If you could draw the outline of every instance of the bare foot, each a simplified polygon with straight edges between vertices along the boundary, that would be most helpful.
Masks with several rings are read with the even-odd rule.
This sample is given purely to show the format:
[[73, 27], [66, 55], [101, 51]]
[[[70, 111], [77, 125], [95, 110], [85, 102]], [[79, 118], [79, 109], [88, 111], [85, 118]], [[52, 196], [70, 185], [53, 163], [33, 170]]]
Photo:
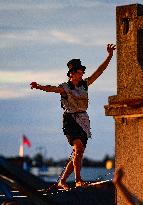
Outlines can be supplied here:
[[58, 189], [60, 189], [69, 190], [69, 186], [65, 183], [61, 181], [58, 183]]
[[79, 182], [76, 182], [76, 187], [86, 187], [88, 184], [88, 182], [81, 181], [77, 181]]

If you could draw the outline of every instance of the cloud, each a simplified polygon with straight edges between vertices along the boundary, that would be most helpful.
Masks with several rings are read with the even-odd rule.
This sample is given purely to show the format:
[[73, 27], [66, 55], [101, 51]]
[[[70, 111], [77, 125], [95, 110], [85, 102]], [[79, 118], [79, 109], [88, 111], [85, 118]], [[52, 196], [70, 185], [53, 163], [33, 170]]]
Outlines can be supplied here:
[[[69, 7], [74, 7], [87, 8], [91, 8], [101, 6], [114, 5], [121, 4], [136, 3], [136, 1], [134, 0], [96, 0], [74, 0], [70, 1], [64, 0], [55, 0], [57, 1], [51, 0], [43, 1], [43, 0], [35, 2], [34, 1], [24, 0], [18, 1], [20, 0], [16, 0], [11, 3], [11, 1], [9, 1], [1, 0], [0, 5], [0, 10], [8, 10], [28, 10], [26, 11], [32, 10], [30, 11], [50, 10], [61, 9]], [[137, 0], [140, 2], [142, 2], [142, 0]]]
[[18, 90], [15, 88], [11, 89], [13, 88], [8, 88], [6, 89], [2, 89], [0, 92], [0, 99], [8, 99], [17, 98], [26, 97], [24, 96], [28, 95], [27, 90], [25, 89], [21, 89], [19, 93]]
[[29, 10], [33, 11], [42, 10], [46, 10], [59, 9], [63, 8], [64, 5], [63, 4], [59, 2], [60, 3], [55, 2], [57, 3], [53, 2], [45, 3], [41, 1], [40, 3], [30, 2], [27, 1], [27, 2], [24, 0], [23, 2], [21, 1], [22, 2], [16, 1], [11, 3], [10, 1], [10, 3], [5, 1], [2, 2], [1, 0], [0, 5], [0, 10], [5, 10], [9, 11], [14, 10]]
[[[136, 5], [137, 1], [135, 0], [115, 0], [117, 1], [113, 0], [95, 0], [97, 1], [93, 0], [88, 0], [89, 4], [93, 6], [94, 4], [95, 6], [95, 2], [97, 6], [98, 4], [101, 5], [105, 5], [105, 4], [109, 5], [113, 4], [111, 5], [116, 5], [116, 6], [120, 5], [131, 4], [135, 3]], [[138, 0], [138, 3], [142, 3], [142, 0]]]
[[[65, 81], [66, 82], [67, 81], [67, 77], [65, 73], [65, 70], [60, 69], [58, 70], [54, 69], [56, 70], [50, 70], [46, 72], [44, 71], [17, 71], [0, 71], [0, 84], [1, 88], [0, 95], [0, 99], [8, 99], [13, 98], [24, 97], [28, 96], [32, 94], [35, 95], [35, 91], [32, 93], [30, 89], [30, 83], [34, 81], [34, 82], [38, 82], [39, 84], [46, 85], [48, 84], [53, 85], [57, 85], [57, 86], [61, 83]], [[91, 92], [101, 91], [110, 92], [108, 91], [114, 92], [115, 90], [116, 84], [114, 80], [111, 81], [110, 77], [110, 73], [107, 75], [106, 73], [106, 77], [105, 80], [103, 76], [102, 80], [100, 77], [91, 87]], [[38, 91], [36, 94], [39, 94]], [[111, 68], [110, 72], [112, 72]]]
[[[75, 52], [79, 45], [82, 50], [82, 46], [91, 48], [104, 45], [108, 42], [114, 42], [113, 25], [109, 23], [103, 26], [102, 21], [105, 19], [99, 19], [102, 8], [99, 1], [89, 1], [89, 5], [86, 0], [72, 1], [63, 0], [62, 2], [57, 0], [55, 1], [51, 0], [47, 1], [31, 1], [27, 5], [25, 0], [11, 2], [11, 1], [0, 1], [0, 9], [2, 10], [9, 9], [8, 14], [3, 13], [5, 15], [3, 27], [7, 29], [0, 29], [0, 47], [2, 51], [1, 59], [1, 63], [4, 62], [0, 69], [13, 69], [18, 68], [19, 70], [29, 66], [30, 62], [32, 62], [33, 68], [36, 65], [44, 67], [44, 63], [47, 56], [44, 58], [42, 52], [40, 54], [43, 58], [37, 58], [37, 53], [44, 50], [46, 45], [46, 52], [50, 51], [52, 46], [54, 53], [58, 53], [58, 57], [60, 52], [62, 58], [63, 53], [61, 53], [65, 48], [65, 54], [69, 53], [70, 57]], [[26, 71], [13, 72], [9, 70], [7, 71], [0, 71], [0, 83], [3, 87], [3, 91], [1, 91], [1, 98], [16, 96], [24, 96], [28, 94], [28, 91], [24, 89], [25, 84], [35, 81], [48, 84], [57, 84], [66, 80], [65, 70], [60, 69], [60, 71], [53, 69], [53, 70], [46, 72], [40, 70], [40, 72]], [[69, 7], [68, 13], [74, 11], [71, 15], [67, 16], [67, 10], [56, 12], [51, 9], [60, 9]], [[49, 14], [47, 14], [41, 10], [49, 9], [51, 17], [50, 21], [47, 20]], [[99, 83], [97, 87], [101, 90], [106, 88]], [[110, 85], [110, 80], [106, 79], [104, 83]], [[20, 12], [24, 10], [28, 10], [29, 14]], [[93, 6], [95, 6], [97, 11], [96, 16]], [[89, 7], [88, 11], [86, 10], [85, 6]], [[41, 25], [41, 24], [45, 19], [45, 24]], [[11, 22], [7, 21], [9, 16]], [[35, 12], [32, 18], [32, 11]], [[103, 9], [107, 8], [107, 4]], [[30, 29], [27, 28], [27, 23]], [[7, 87], [12, 84], [12, 87]], [[19, 87], [20, 90], [16, 91]], [[79, 7], [82, 7], [81, 11]], [[12, 9], [13, 13], [10, 13]], [[15, 12], [16, 9], [19, 12]], [[91, 10], [91, 16], [89, 15]], [[14, 14], [14, 17], [10, 15]], [[34, 59], [35, 55], [37, 59]]]
[[49, 31], [31, 30], [26, 30], [28, 31], [24, 31], [18, 32], [20, 31], [10, 32], [6, 32], [0, 35], [0, 48], [4, 48], [21, 46], [27, 43], [33, 44], [33, 43], [37, 44], [38, 43], [42, 44], [43, 43], [54, 43], [55, 39], [51, 36]]
[[85, 32], [85, 26], [80, 26], [80, 28], [76, 29], [78, 28], [74, 29], [72, 28], [67, 31], [66, 30], [62, 31], [57, 30], [53, 31], [50, 32], [51, 36], [53, 36], [56, 40], [57, 43], [64, 43], [75, 44], [83, 46], [87, 46], [104, 45], [108, 42], [114, 42], [115, 40], [115, 36], [114, 32], [111, 33], [111, 29], [113, 30], [113, 28], [109, 27], [105, 27], [99, 26], [95, 28], [92, 26], [86, 26], [87, 32]]
[[104, 1], [94, 0], [88, 0], [88, 3], [87, 0], [78, 0], [80, 1], [74, 0], [70, 1], [64, 0], [60, 1], [62, 0], [50, 1], [52, 0], [42, 1], [42, 0], [38, 2], [31, 1], [31, 2], [24, 0], [18, 1], [18, 0], [11, 3], [11, 1], [3, 1], [1, 0], [0, 5], [0, 10], [8, 10], [6, 11], [15, 10], [25, 10], [29, 11], [29, 10], [33, 11], [42, 10], [49, 10], [62, 9], [68, 7], [72, 7], [89, 8], [91, 7], [105, 5], [105, 3], [110, 4], [108, 3], [113, 3], [113, 2], [105, 0]]
[[[5, 154], [6, 149], [3, 148], [9, 147], [6, 153], [18, 153], [15, 146], [11, 147], [6, 145], [8, 142], [15, 145], [18, 141], [16, 137], [15, 141], [7, 136], [19, 136], [19, 133], [26, 133], [30, 136], [33, 136], [33, 141], [37, 144], [45, 144], [45, 139], [47, 140], [46, 144], [49, 148], [47, 136], [51, 136], [62, 137], [58, 130], [60, 117], [56, 121], [60, 99], [58, 95], [45, 93], [40, 91], [31, 90], [29, 85], [32, 80], [44, 85], [48, 84], [57, 85], [63, 81], [67, 81], [67, 77], [64, 69], [54, 69], [58, 67], [63, 68], [63, 61], [71, 56], [82, 58], [88, 59], [91, 65], [98, 60], [94, 52], [96, 52], [96, 45], [102, 45], [114, 39], [113, 29], [114, 13], [112, 5], [102, 3], [98, 0], [73, 0], [69, 1], [65, 0], [13, 0], [1, 0], [0, 3], [0, 46], [1, 52], [0, 57], [1, 63], [0, 70], [0, 88], [1, 116], [3, 116], [1, 122], [1, 127], [7, 127], [8, 129], [2, 130], [1, 135], [4, 142], [1, 147], [1, 152]], [[101, 107], [103, 100], [98, 97], [109, 96], [109, 91], [115, 89], [112, 85], [114, 76], [106, 74], [106, 78], [100, 78], [89, 90], [90, 103], [95, 103]], [[93, 117], [93, 127], [97, 136], [96, 130], [100, 129], [100, 125], [107, 124], [103, 122], [96, 126], [94, 122], [96, 116], [101, 119], [100, 110], [97, 108], [97, 115], [95, 114], [95, 104], [89, 109]], [[50, 149], [51, 156], [55, 156], [54, 149]], [[51, 146], [57, 147], [60, 139], [56, 145], [52, 140]], [[93, 156], [94, 147], [91, 147], [91, 156]], [[49, 117], [49, 109], [52, 114], [52, 118]], [[54, 68], [50, 70], [47, 69], [47, 62], [49, 68]], [[59, 157], [63, 150], [56, 155]], [[45, 126], [46, 119], [48, 119], [47, 125]], [[102, 52], [98, 46], [98, 52]], [[102, 136], [99, 135], [99, 143]], [[47, 127], [51, 128], [50, 133]], [[13, 71], [17, 69], [22, 71]], [[25, 71], [21, 69], [30, 69]], [[39, 126], [39, 130], [35, 129]], [[38, 140], [35, 140], [36, 135]], [[47, 72], [42, 70], [44, 68]], [[50, 99], [49, 95], [52, 95]], [[52, 125], [54, 122], [54, 128]], [[83, 48], [82, 46], [88, 49]]]
[[1, 86], [0, 95], [0, 99], [6, 99], [22, 97], [28, 96], [32, 94], [34, 95], [36, 93], [31, 93], [30, 87], [30, 83], [34, 81], [40, 83], [44, 85], [48, 84], [57, 85], [67, 80], [64, 71], [62, 73], [62, 70], [51, 70], [53, 71], [43, 72], [45, 71], [40, 72], [26, 71], [0, 71], [0, 88]]
[[70, 33], [56, 30], [49, 32], [51, 33], [51, 37], [52, 35], [54, 39], [55, 38], [57, 42], [62, 42], [76, 44], [80, 44], [80, 39], [79, 38], [75, 36]]
[[34, 81], [36, 81], [40, 83], [52, 83], [56, 84], [64, 80], [66, 80], [66, 76], [64, 71], [62, 69], [58, 70], [54, 70], [54, 69], [47, 72], [45, 71], [26, 71], [0, 71], [0, 84], [5, 83], [28, 83]]
[[38, 44], [53, 44], [66, 43], [79, 44], [80, 42], [78, 39], [71, 34], [64, 32], [56, 30], [50, 30], [52, 31], [46, 30], [26, 30], [28, 31], [16, 32], [10, 32], [4, 33], [0, 35], [0, 48], [4, 48], [15, 47], [21, 46], [25, 44], [29, 45], [29, 44], [33, 45], [33, 44], [37, 45]]
[[78, 29], [72, 29], [67, 31], [65, 30], [44, 30], [30, 30], [18, 32], [7, 32], [0, 34], [0, 47], [1, 49], [5, 48], [20, 47], [24, 45], [39, 45], [37, 44], [43, 45], [47, 44], [51, 45], [58, 44], [64, 44], [62, 43], [68, 44], [86, 46], [104, 45], [108, 42], [113, 42], [114, 38], [114, 33], [111, 33], [111, 28], [100, 28], [95, 28], [89, 27], [87, 28], [87, 32], [85, 32], [85, 28], [82, 27]]
[[[0, 49], [7, 48], [19, 47], [27, 45], [56, 45], [63, 44], [76, 45], [87, 46], [102, 45], [109, 40], [113, 40], [113, 32], [114, 28], [110, 26], [110, 19], [105, 23], [104, 19], [104, 15], [101, 16], [101, 12], [107, 12], [107, 16], [113, 15], [113, 13], [108, 11], [108, 4], [103, 4], [98, 1], [94, 1], [80, 0], [77, 2], [76, 0], [70, 1], [63, 0], [62, 1], [50, 1], [52, 0], [44, 1], [30, 1], [27, 5], [26, 1], [22, 0], [23, 1], [15, 1], [12, 4], [11, 1], [0, 1], [0, 7], [1, 11], [3, 11], [1, 27], [0, 28]], [[52, 9], [60, 9], [57, 11]], [[5, 12], [6, 8], [8, 11]]]

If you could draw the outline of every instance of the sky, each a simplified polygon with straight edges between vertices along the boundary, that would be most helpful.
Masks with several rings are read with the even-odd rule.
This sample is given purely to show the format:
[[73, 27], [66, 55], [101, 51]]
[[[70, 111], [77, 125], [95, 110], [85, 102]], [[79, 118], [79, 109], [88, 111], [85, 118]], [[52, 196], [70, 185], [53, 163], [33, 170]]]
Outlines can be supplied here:
[[[0, 155], [8, 156], [17, 156], [18, 154], [22, 135], [25, 134], [31, 142], [31, 148], [25, 147], [24, 151], [25, 155], [34, 156], [37, 152], [41, 152], [47, 158], [53, 158], [56, 160], [70, 156], [71, 148], [67, 142], [67, 140], [62, 131], [62, 119], [63, 111], [60, 105], [60, 94], [48, 93], [37, 90], [30, 90], [30, 82], [35, 81], [43, 85], [51, 84], [52, 85], [58, 85], [63, 82], [67, 81], [67, 63], [70, 59], [77, 58], [81, 58], [82, 64], [87, 67], [85, 77], [92, 74], [104, 60], [107, 56], [106, 45], [110, 43], [116, 44], [116, 6], [139, 3], [143, 3], [142, 0], [137, 2], [132, 0], [62, 0], [0, 0]], [[108, 97], [116, 94], [117, 85], [116, 82], [117, 75], [116, 56], [116, 51], [108, 67], [104, 72], [89, 89], [89, 106], [88, 111], [90, 118], [92, 135], [92, 139], [88, 139], [88, 144], [85, 152], [85, 156], [93, 159], [100, 160], [106, 155], [113, 156], [115, 149], [115, 130], [113, 117], [105, 116], [104, 105], [108, 105]]]

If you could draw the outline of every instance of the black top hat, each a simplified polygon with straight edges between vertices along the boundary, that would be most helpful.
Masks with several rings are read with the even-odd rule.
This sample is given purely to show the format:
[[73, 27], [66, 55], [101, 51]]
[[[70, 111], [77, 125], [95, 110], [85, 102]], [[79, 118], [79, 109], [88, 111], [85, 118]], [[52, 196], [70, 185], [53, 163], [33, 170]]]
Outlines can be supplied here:
[[82, 69], [84, 73], [86, 68], [86, 67], [81, 65], [81, 63], [80, 59], [74, 59], [70, 60], [67, 64], [67, 65], [69, 69], [68, 73], [67, 74], [68, 77], [70, 77], [70, 73], [72, 72], [76, 72], [78, 69]]

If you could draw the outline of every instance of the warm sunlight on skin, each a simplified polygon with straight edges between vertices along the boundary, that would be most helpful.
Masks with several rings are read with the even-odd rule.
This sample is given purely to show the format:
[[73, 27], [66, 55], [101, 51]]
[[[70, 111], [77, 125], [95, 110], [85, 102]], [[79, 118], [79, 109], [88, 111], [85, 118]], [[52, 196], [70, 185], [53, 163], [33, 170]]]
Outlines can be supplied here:
[[75, 72], [72, 74], [70, 74], [71, 79], [74, 81], [75, 80], [76, 81], [80, 81], [82, 78], [84, 74], [82, 70], [78, 69], [80, 70], [77, 70], [77, 72]]

